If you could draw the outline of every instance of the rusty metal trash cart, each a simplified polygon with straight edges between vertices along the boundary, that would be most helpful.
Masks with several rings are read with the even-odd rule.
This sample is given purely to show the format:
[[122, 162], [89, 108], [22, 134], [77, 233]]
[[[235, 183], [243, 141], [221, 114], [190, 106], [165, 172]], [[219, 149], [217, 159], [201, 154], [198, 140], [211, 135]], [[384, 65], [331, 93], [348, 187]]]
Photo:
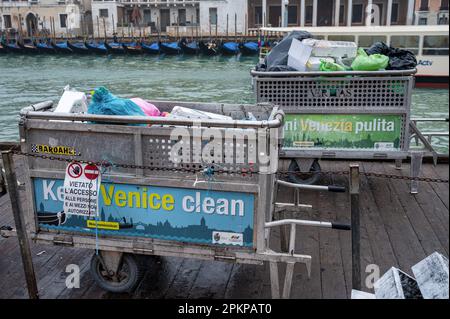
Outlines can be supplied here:
[[[411, 99], [416, 69], [400, 71], [375, 71], [371, 72], [355, 71], [333, 72], [267, 72], [251, 70], [252, 83], [257, 103], [269, 102], [277, 105], [285, 112], [284, 141], [279, 157], [290, 160], [289, 170], [293, 172], [289, 177], [292, 182], [312, 184], [318, 181], [320, 169], [319, 159], [380, 159], [395, 160], [398, 168], [409, 153]], [[415, 162], [411, 175], [417, 178], [420, 166]], [[421, 161], [421, 157], [414, 156], [415, 161]], [[307, 174], [300, 176], [302, 172]]]
[[[295, 225], [350, 229], [348, 225], [328, 222], [308, 221], [294, 219], [273, 221], [273, 212], [276, 205], [275, 183], [286, 183], [275, 179], [278, 166], [279, 136], [284, 114], [272, 105], [201, 104], [194, 103], [151, 101], [162, 111], [170, 111], [174, 105], [184, 106], [230, 116], [234, 120], [195, 120], [185, 119], [56, 113], [52, 111], [53, 103], [49, 101], [23, 109], [19, 123], [21, 155], [25, 155], [27, 203], [15, 213], [17, 229], [2, 230], [2, 236], [18, 235], [20, 244], [28, 233], [33, 241], [96, 250], [91, 263], [92, 275], [102, 288], [115, 292], [129, 291], [139, 282], [141, 271], [135, 255], [171, 256], [254, 264], [269, 262], [273, 297], [290, 297], [294, 265], [303, 262], [310, 273], [312, 256], [295, 253]], [[66, 195], [63, 182], [68, 163], [84, 163], [97, 166], [101, 171], [102, 181], [98, 190], [98, 216], [70, 215], [64, 213], [63, 206]], [[277, 252], [270, 245], [271, 231], [281, 225], [292, 225], [288, 252]], [[288, 264], [281, 295], [277, 263]], [[10, 167], [6, 171], [10, 195], [15, 194], [14, 175]], [[257, 120], [244, 120], [250, 111]], [[336, 186], [333, 191], [346, 191]], [[4, 153], [5, 166], [9, 155]], [[330, 190], [326, 187], [315, 187], [320, 190]]]

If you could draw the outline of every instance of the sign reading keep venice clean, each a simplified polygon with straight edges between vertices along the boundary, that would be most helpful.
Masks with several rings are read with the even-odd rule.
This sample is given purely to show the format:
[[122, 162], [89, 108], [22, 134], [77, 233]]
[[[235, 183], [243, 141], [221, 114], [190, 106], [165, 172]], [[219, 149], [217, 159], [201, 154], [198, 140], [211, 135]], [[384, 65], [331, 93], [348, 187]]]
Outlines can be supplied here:
[[63, 205], [66, 197], [72, 195], [67, 193], [62, 180], [35, 178], [34, 183], [35, 203], [40, 227], [44, 228], [78, 232], [94, 233], [97, 227], [99, 234], [141, 237], [189, 242], [193, 243], [235, 245], [249, 247], [253, 247], [253, 230], [254, 194], [235, 192], [230, 192], [181, 188], [110, 183], [104, 181], [99, 185], [98, 198], [98, 217], [91, 215], [81, 214], [64, 216], [63, 223], [49, 222], [45, 216], [51, 216], [64, 211]]

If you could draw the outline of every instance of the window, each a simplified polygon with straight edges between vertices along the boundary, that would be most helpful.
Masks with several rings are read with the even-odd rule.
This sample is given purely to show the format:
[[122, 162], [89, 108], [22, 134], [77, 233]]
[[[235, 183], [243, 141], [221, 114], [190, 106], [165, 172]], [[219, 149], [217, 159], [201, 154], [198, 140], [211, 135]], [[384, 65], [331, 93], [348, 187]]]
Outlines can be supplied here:
[[263, 20], [262, 13], [262, 7], [260, 6], [256, 6], [255, 9], [255, 25], [262, 25], [263, 21], [261, 20]]
[[180, 26], [185, 26], [186, 24], [186, 9], [178, 9], [178, 21]]
[[352, 10], [352, 23], [362, 23], [363, 21], [363, 4], [354, 4]]
[[209, 16], [210, 24], [215, 25], [217, 24], [217, 8], [209, 8]]
[[441, 3], [440, 10], [448, 10], [448, 5], [449, 1], [447, 0], [441, 0]]
[[448, 16], [442, 15], [443, 16], [438, 16], [438, 25], [445, 25], [449, 24], [449, 21]]
[[99, 17], [104, 18], [108, 18], [108, 9], [99, 9]]
[[4, 24], [4, 28], [12, 28], [11, 17], [10, 15], [5, 15], [3, 16]]
[[297, 25], [297, 6], [289, 6], [288, 9], [288, 24], [292, 24]]
[[143, 21], [146, 26], [150, 26], [151, 24], [151, 10], [149, 9], [144, 9], [143, 12]]
[[60, 19], [60, 27], [62, 28], [66, 28], [67, 26], [67, 14], [61, 14], [59, 15]]
[[307, 5], [305, 8], [305, 23], [310, 24], [312, 23], [313, 10], [313, 6], [311, 5]]
[[355, 40], [355, 36], [351, 35], [329, 35], [328, 38], [328, 40], [333, 41], [343, 41], [354, 42]]
[[200, 9], [198, 8], [196, 8], [196, 24], [199, 25], [200, 23]]
[[444, 35], [440, 36], [424, 36], [423, 53], [423, 55], [448, 55], [449, 51], [449, 37]]
[[394, 3], [392, 4], [391, 19], [391, 23], [396, 23], [398, 22], [399, 10], [399, 5], [398, 3]]
[[411, 51], [415, 54], [418, 54], [419, 50], [419, 43], [420, 37], [418, 36], [391, 36], [391, 41], [390, 43], [392, 47], [401, 48], [403, 48]]
[[344, 23], [345, 23], [345, 18], [344, 13], [345, 15], [345, 9], [344, 5], [340, 5], [339, 18], [339, 24]]
[[422, 11], [428, 11], [429, 7], [429, 0], [420, 0], [420, 6], [419, 10]]
[[418, 23], [420, 25], [427, 25], [427, 18], [425, 17], [420, 17]]
[[363, 48], [367, 48], [371, 47], [374, 43], [378, 42], [382, 42], [386, 43], [386, 36], [376, 35], [374, 36], [359, 36], [358, 46]]

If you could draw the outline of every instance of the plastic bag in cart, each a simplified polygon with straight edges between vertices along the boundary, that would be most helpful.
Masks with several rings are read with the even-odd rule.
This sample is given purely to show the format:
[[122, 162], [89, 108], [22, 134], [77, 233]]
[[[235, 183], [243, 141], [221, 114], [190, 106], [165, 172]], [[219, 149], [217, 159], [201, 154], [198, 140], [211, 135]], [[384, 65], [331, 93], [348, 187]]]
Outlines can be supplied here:
[[112, 115], [135, 116], [147, 116], [138, 105], [129, 99], [125, 99], [119, 98], [110, 93], [108, 89], [104, 87], [98, 87], [95, 91], [92, 97], [92, 101], [88, 107], [88, 114], [107, 115]]
[[274, 47], [266, 57], [264, 65], [262, 67], [261, 65], [257, 66], [257, 70], [272, 71], [296, 71], [296, 70], [287, 66], [288, 60], [288, 55], [293, 39], [298, 39], [296, 40], [302, 41], [303, 39], [312, 38], [312, 36], [309, 32], [303, 31], [293, 31], [282, 40], [279, 44]]
[[362, 48], [358, 48], [358, 55], [352, 63], [351, 68], [356, 71], [373, 71], [384, 70], [388, 66], [389, 60], [387, 56], [380, 54], [376, 54], [368, 55]]
[[396, 48], [391, 47], [382, 42], [378, 42], [373, 44], [370, 48], [366, 50], [368, 54], [381, 54], [385, 55], [389, 57], [389, 63], [386, 69], [391, 70], [403, 70], [414, 69], [417, 65], [417, 61], [415, 55], [410, 51], [402, 49]]

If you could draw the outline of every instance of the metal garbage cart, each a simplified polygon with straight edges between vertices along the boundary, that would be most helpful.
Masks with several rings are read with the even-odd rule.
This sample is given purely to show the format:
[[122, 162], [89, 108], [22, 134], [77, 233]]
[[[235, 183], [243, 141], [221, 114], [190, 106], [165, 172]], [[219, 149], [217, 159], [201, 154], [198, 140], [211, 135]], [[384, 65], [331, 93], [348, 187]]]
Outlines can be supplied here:
[[[135, 255], [172, 256], [254, 264], [269, 262], [273, 297], [280, 297], [280, 289], [277, 262], [287, 263], [287, 267], [282, 296], [289, 297], [295, 263], [304, 263], [311, 272], [311, 256], [295, 253], [295, 225], [349, 229], [348, 225], [325, 222], [305, 221], [294, 219], [274, 221], [272, 216], [276, 203], [274, 189], [278, 164], [279, 136], [284, 114], [272, 105], [240, 105], [151, 101], [162, 111], [170, 111], [174, 105], [185, 106], [229, 116], [234, 120], [195, 120], [165, 117], [110, 116], [53, 112], [53, 103], [48, 101], [22, 109], [19, 125], [21, 150], [20, 154], [25, 156], [27, 201], [16, 216], [17, 233], [12, 229], [2, 231], [3, 236], [19, 235], [24, 224], [33, 241], [57, 245], [96, 249], [91, 262], [91, 273], [102, 288], [115, 292], [129, 291], [139, 282], [141, 272]], [[97, 167], [101, 176], [96, 215], [68, 215], [63, 208], [70, 197], [64, 182], [69, 166], [80, 163], [90, 165], [89, 175], [94, 174], [92, 166]], [[291, 225], [292, 232], [288, 252], [278, 252], [269, 246], [271, 230], [281, 225]], [[83, 174], [88, 174], [87, 166], [68, 174]], [[10, 188], [14, 185], [12, 174], [7, 172]], [[251, 112], [257, 120], [244, 120]], [[346, 191], [342, 188], [334, 187], [333, 191]], [[16, 193], [12, 187], [10, 196]], [[4, 154], [5, 164], [9, 158]]]
[[[289, 170], [293, 172], [289, 177], [294, 183], [313, 183], [317, 181], [320, 170], [319, 159], [325, 158], [340, 159], [395, 159], [398, 166], [408, 155], [409, 145], [409, 128], [412, 90], [413, 90], [415, 69], [400, 71], [376, 71], [370, 72], [356, 71], [334, 72], [267, 72], [251, 70], [252, 83], [257, 103], [268, 102], [277, 105], [285, 112], [284, 141], [280, 157], [290, 160]], [[301, 172], [309, 174], [302, 177]]]

